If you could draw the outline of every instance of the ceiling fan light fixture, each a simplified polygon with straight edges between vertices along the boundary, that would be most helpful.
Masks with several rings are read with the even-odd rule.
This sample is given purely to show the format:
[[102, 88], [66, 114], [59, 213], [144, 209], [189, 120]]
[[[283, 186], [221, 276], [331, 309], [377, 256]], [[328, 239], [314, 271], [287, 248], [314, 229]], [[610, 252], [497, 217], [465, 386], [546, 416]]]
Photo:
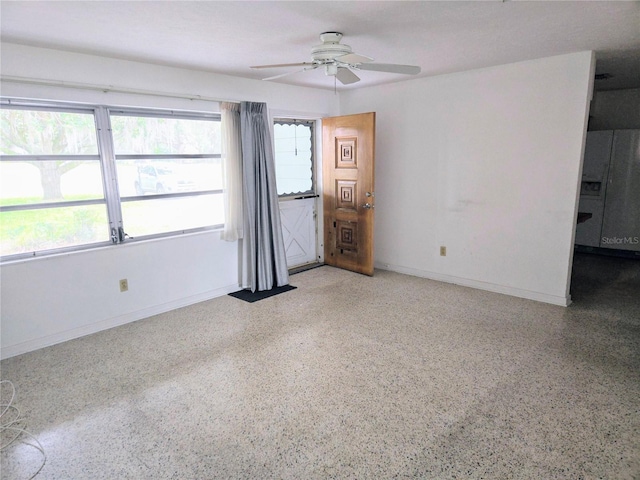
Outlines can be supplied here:
[[331, 64], [326, 64], [325, 67], [325, 74], [328, 76], [334, 76], [337, 74], [338, 68], [337, 64], [333, 63]]

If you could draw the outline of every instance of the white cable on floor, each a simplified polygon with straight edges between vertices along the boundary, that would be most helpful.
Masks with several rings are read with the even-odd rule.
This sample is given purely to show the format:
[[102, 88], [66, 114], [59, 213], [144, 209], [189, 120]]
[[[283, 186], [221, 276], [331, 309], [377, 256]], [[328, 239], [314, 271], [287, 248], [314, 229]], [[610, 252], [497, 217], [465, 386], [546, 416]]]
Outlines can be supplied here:
[[[26, 425], [20, 425], [25, 422], [21, 417], [21, 413], [19, 409], [12, 404], [15, 397], [15, 387], [11, 381], [3, 380], [0, 383], [0, 390], [3, 384], [11, 386], [11, 397], [7, 404], [0, 404], [2, 411], [0, 414], [0, 436], [2, 436], [8, 431], [15, 432], [10, 441], [0, 445], [0, 452], [6, 449], [23, 435], [30, 437], [35, 443], [22, 442], [39, 450], [43, 456], [42, 463], [38, 469], [28, 480], [31, 480], [39, 474], [46, 462], [46, 455], [42, 446], [36, 437], [26, 430]], [[13, 415], [13, 418], [6, 419], [5, 417]]]

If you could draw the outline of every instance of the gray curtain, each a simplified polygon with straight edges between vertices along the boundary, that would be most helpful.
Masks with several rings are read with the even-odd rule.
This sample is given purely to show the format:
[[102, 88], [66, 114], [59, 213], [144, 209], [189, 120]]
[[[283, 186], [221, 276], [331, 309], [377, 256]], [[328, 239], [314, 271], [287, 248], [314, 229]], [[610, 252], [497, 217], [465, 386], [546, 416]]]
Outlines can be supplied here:
[[275, 166], [270, 125], [266, 103], [241, 102], [240, 115], [242, 146], [242, 159], [244, 214], [244, 237], [242, 243], [242, 277], [243, 287], [261, 291], [288, 284], [289, 280], [282, 233], [275, 174]]

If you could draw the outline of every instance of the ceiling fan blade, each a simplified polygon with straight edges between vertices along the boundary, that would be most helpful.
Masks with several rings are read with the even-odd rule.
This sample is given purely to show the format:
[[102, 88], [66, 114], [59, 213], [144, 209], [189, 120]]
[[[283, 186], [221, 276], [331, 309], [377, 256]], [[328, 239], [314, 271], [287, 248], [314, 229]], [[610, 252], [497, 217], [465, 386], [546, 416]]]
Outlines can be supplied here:
[[318, 68], [318, 65], [308, 64], [313, 66], [299, 70], [293, 71], [278, 75], [265, 78], [261, 79], [265, 81], [272, 80], [299, 73], [310, 70], [314, 70], [314, 69]]
[[352, 53], [347, 54], [335, 57], [334, 60], [342, 63], [351, 64], [356, 64], [372, 62], [374, 59], [369, 57]]
[[304, 66], [307, 66], [314, 65], [313, 63], [303, 62], [301, 63], [279, 64], [265, 65], [253, 66], [249, 67], [255, 69], [276, 68], [285, 67]]
[[372, 63], [365, 63], [357, 66], [357, 68], [361, 70], [377, 71], [381, 72], [396, 73], [412, 75], [420, 74], [421, 68], [418, 66], [404, 65], [394, 64]]
[[360, 78], [350, 70], [347, 68], [339, 67], [336, 74], [336, 78], [343, 84], [348, 85], [360, 81]]

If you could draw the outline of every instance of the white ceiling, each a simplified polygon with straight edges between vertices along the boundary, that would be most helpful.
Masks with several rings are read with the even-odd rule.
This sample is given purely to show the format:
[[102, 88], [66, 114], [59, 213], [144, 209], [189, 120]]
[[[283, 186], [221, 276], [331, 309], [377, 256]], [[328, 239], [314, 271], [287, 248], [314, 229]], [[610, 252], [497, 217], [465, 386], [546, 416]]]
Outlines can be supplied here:
[[[0, 4], [2, 41], [209, 71], [257, 79], [286, 72], [286, 69], [252, 70], [251, 65], [310, 61], [310, 47], [320, 43], [318, 35], [326, 30], [344, 33], [343, 43], [350, 45], [356, 53], [373, 57], [377, 62], [419, 65], [422, 69], [421, 76], [430, 76], [586, 50], [597, 51], [597, 73], [609, 73], [614, 76], [606, 81], [596, 81], [596, 89], [640, 88], [640, 2], [596, 1], [471, 1], [380, 1], [135, 1], [22, 1], [2, 0]], [[278, 82], [332, 89], [334, 81], [319, 69], [284, 77]], [[343, 88], [353, 88], [413, 78], [402, 75], [365, 71], [357, 73], [363, 81]]]

